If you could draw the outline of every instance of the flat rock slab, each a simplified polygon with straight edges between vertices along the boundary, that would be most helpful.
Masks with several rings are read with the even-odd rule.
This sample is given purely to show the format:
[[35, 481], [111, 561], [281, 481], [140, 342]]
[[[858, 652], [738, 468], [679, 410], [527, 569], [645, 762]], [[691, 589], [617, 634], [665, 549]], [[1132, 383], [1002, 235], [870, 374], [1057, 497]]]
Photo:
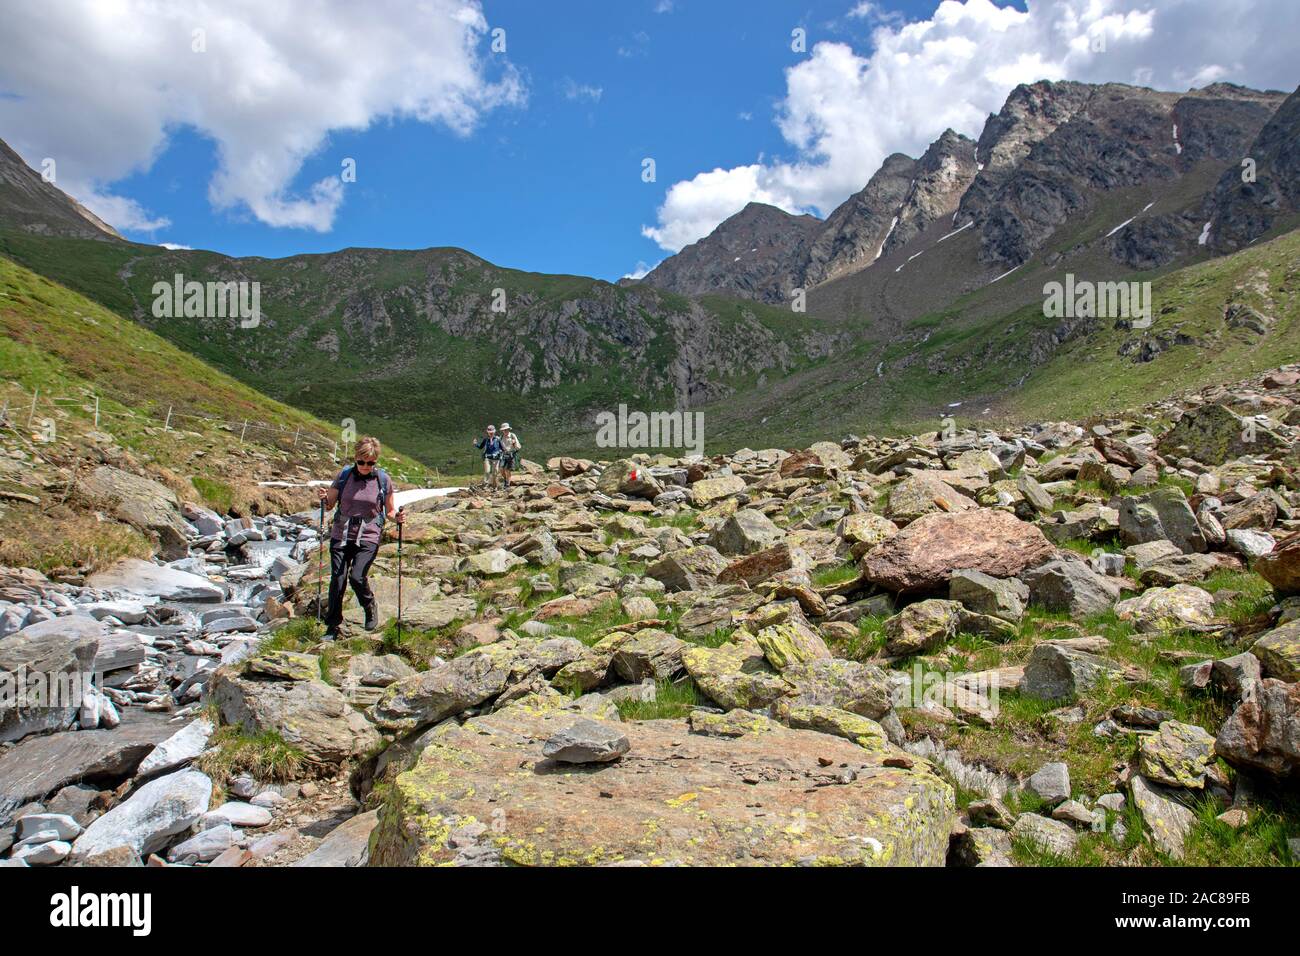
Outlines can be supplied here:
[[525, 865], [594, 865], [640, 863], [648, 865], [943, 865], [955, 812], [953, 791], [920, 759], [909, 768], [884, 766], [893, 748], [866, 748], [844, 739], [813, 731], [791, 730], [766, 722], [761, 730], [733, 739], [695, 734], [683, 719], [623, 724], [631, 749], [617, 763], [573, 766], [542, 757], [545, 742], [574, 719], [571, 714], [521, 704], [435, 730], [414, 768], [398, 778], [381, 813], [369, 861], [373, 865], [429, 865], [492, 861]]
[[113, 785], [132, 774], [143, 759], [159, 744], [177, 732], [178, 725], [170, 723], [168, 715], [150, 713], [138, 708], [127, 708], [120, 726], [111, 730], [69, 731], [27, 738], [0, 756], [0, 827], [4, 826], [14, 809], [81, 780], [100, 781]]
[[865, 579], [895, 593], [912, 593], [945, 588], [955, 570], [976, 570], [997, 578], [1013, 577], [1054, 557], [1056, 550], [1038, 528], [1004, 512], [981, 509], [958, 514], [929, 514], [914, 521], [898, 534], [889, 538], [865, 556], [861, 566]]

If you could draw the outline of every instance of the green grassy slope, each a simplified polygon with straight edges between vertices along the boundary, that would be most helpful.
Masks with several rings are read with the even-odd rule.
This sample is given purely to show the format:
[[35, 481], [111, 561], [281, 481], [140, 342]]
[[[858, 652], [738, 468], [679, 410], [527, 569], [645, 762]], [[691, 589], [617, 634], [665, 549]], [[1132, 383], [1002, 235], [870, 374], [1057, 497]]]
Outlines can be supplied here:
[[[0, 256], [0, 380], [13, 422], [24, 431], [31, 396], [37, 389], [44, 398], [81, 398], [83, 403], [61, 402], [56, 410], [40, 401], [36, 417], [68, 417], [57, 429], [71, 437], [93, 428], [94, 396], [100, 397], [101, 430], [142, 460], [216, 481], [257, 480], [256, 468], [241, 469], [240, 474], [209, 473], [201, 461], [195, 466], [195, 451], [216, 462], [226, 454], [252, 462], [259, 456], [272, 468], [306, 467], [317, 477], [329, 469], [333, 443], [341, 438], [340, 428], [265, 396], [220, 372], [148, 330], [86, 298]], [[419, 463], [390, 449], [394, 474], [423, 481], [428, 471]], [[245, 419], [275, 428], [251, 428], [241, 443], [239, 424]], [[165, 431], [162, 426], [171, 406], [175, 428]]]

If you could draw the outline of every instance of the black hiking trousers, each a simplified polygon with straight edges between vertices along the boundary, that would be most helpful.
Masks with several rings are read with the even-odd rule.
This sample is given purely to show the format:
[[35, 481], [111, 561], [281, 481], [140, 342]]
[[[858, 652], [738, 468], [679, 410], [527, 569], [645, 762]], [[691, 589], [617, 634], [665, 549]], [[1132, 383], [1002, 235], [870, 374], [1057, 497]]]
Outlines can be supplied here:
[[324, 623], [331, 629], [338, 627], [343, 621], [343, 602], [349, 582], [363, 610], [368, 609], [374, 598], [366, 576], [377, 554], [380, 542], [356, 544], [351, 542], [343, 543], [331, 540], [330, 547], [331, 571], [328, 607]]

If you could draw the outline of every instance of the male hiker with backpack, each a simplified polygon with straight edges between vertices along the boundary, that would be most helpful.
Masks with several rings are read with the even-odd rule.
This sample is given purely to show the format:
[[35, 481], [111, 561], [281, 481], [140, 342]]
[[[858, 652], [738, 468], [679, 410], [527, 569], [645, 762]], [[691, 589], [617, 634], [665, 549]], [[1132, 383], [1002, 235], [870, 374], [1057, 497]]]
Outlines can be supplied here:
[[500, 442], [502, 451], [501, 469], [505, 490], [509, 490], [513, 470], [519, 463], [521, 447], [521, 442], [517, 435], [512, 431], [511, 426], [507, 421], [501, 424]]
[[385, 517], [392, 518], [400, 525], [406, 516], [396, 508], [392, 484], [388, 474], [377, 466], [381, 445], [374, 437], [363, 437], [355, 445], [355, 464], [342, 470], [329, 488], [318, 488], [318, 496], [327, 508], [337, 505], [330, 531], [331, 573], [328, 608], [325, 616], [326, 640], [336, 640], [343, 618], [342, 608], [346, 588], [350, 584], [365, 614], [365, 629], [373, 632], [378, 626], [378, 608], [367, 579], [368, 572], [377, 554], [382, 536]]
[[501, 464], [502, 446], [494, 425], [488, 425], [483, 436], [474, 440], [474, 447], [481, 450], [484, 466], [484, 484], [493, 491], [497, 489], [498, 470]]

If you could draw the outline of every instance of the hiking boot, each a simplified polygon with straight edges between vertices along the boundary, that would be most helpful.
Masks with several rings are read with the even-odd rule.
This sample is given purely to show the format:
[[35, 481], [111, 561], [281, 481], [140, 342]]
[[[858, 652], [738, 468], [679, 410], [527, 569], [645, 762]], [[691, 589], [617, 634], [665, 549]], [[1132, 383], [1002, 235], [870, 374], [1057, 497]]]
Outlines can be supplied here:
[[376, 630], [378, 626], [377, 602], [372, 600], [365, 608], [365, 620], [364, 629], [369, 632]]
[[339, 625], [332, 625], [327, 627], [326, 631], [322, 637], [322, 640], [328, 642], [335, 642], [339, 637]]

